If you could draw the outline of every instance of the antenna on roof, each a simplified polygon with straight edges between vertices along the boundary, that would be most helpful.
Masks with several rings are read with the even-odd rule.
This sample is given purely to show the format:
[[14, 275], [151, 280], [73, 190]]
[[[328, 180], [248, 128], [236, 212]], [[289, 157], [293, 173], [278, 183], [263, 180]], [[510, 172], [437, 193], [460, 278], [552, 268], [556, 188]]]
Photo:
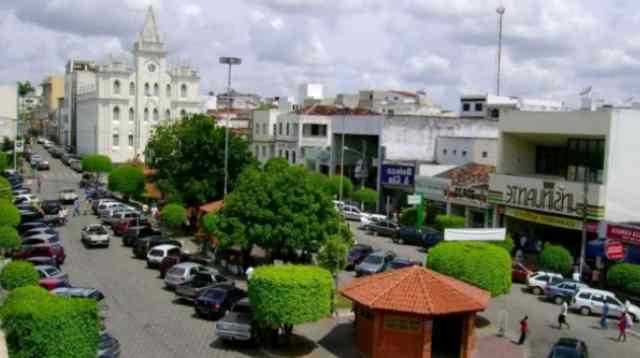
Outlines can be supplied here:
[[589, 94], [592, 90], [592, 86], [590, 85], [586, 87], [581, 91], [579, 92], [580, 96], [585, 96]]
[[630, 97], [626, 99], [625, 99], [624, 103], [627, 104], [632, 102], [634, 98], [635, 97]]

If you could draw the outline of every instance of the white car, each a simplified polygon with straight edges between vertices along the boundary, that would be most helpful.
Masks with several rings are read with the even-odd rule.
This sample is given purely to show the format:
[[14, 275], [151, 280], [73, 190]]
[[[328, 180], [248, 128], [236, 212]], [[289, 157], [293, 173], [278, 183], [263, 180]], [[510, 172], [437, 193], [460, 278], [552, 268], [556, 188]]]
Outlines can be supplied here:
[[92, 224], [83, 228], [81, 232], [81, 240], [87, 247], [91, 247], [98, 246], [108, 247], [110, 242], [110, 237], [108, 232], [103, 225], [96, 224]]
[[160, 245], [152, 248], [147, 254], [147, 267], [158, 267], [164, 258], [168, 256], [175, 255], [180, 255], [182, 252], [180, 247], [173, 245]]
[[21, 194], [14, 197], [14, 204], [23, 204], [38, 205], [40, 202], [39, 198], [32, 194]]
[[363, 225], [371, 224], [374, 221], [383, 221], [388, 219], [385, 215], [377, 214], [365, 213], [361, 213], [360, 223]]
[[609, 309], [609, 316], [619, 318], [623, 312], [628, 311], [629, 314], [634, 322], [640, 321], [640, 309], [639, 307], [628, 302], [625, 304], [615, 296], [612, 292], [588, 288], [583, 288], [578, 291], [571, 301], [570, 309], [577, 311], [583, 315], [592, 315], [590, 314], [602, 315], [602, 313], [604, 302], [607, 302]]
[[64, 189], [59, 192], [59, 200], [64, 203], [71, 203], [78, 199], [78, 195], [76, 193], [74, 189]]
[[42, 157], [38, 154], [33, 154], [30, 159], [30, 165], [32, 166], [36, 166], [38, 162], [42, 160]]
[[360, 211], [360, 209], [355, 206], [351, 205], [343, 205], [341, 211], [343, 216], [348, 220], [360, 221], [364, 214], [365, 217], [367, 215]]
[[546, 286], [556, 284], [560, 282], [564, 279], [561, 274], [541, 271], [538, 271], [528, 277], [527, 282], [527, 289], [532, 292], [536, 295], [540, 295], [545, 292]]

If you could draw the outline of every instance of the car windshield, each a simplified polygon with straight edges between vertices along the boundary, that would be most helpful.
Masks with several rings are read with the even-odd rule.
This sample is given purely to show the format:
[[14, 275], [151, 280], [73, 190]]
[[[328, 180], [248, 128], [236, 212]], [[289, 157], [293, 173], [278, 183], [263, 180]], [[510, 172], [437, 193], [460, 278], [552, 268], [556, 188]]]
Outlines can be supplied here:
[[206, 297], [212, 299], [222, 299], [225, 297], [226, 291], [215, 289], [214, 290], [210, 290], [206, 291], [205, 296]]
[[173, 275], [182, 275], [185, 273], [185, 269], [180, 267], [174, 267], [169, 270], [168, 274]]
[[383, 262], [383, 258], [380, 256], [374, 255], [370, 255], [372, 256], [368, 256], [364, 261], [364, 263], [371, 264], [380, 264]]
[[95, 234], [105, 234], [107, 233], [105, 229], [104, 228], [100, 226], [101, 227], [91, 227], [89, 230], [90, 233]]
[[163, 252], [162, 250], [154, 249], [149, 252], [149, 256], [154, 256], [156, 257], [163, 256]]
[[566, 347], [555, 347], [552, 352], [550, 356], [552, 358], [581, 358], [581, 356], [577, 350]]
[[44, 270], [47, 275], [50, 276], [58, 274], [58, 270], [54, 268], [50, 267], [52, 268], [47, 268]]

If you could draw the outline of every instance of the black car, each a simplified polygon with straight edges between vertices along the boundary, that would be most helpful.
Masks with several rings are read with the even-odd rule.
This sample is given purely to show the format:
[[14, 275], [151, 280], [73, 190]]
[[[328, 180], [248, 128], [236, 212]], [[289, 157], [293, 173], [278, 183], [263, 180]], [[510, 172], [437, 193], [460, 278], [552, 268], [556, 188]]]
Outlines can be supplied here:
[[399, 229], [399, 225], [389, 220], [371, 220], [371, 222], [365, 225], [364, 229], [377, 235], [385, 236], [390, 237], [394, 237], [397, 233]]
[[42, 212], [34, 210], [20, 210], [21, 222], [26, 222], [42, 220], [44, 219], [44, 216]]
[[408, 258], [398, 256], [393, 259], [390, 263], [388, 269], [391, 270], [395, 270], [403, 268], [408, 267], [419, 265], [420, 264]]
[[174, 245], [182, 248], [182, 245], [179, 241], [170, 239], [164, 238], [160, 235], [147, 236], [149, 237], [138, 238], [133, 245], [132, 251], [134, 256], [139, 259], [145, 259], [147, 254], [150, 249], [156, 246], [168, 244], [169, 245]]
[[394, 243], [414, 245], [429, 248], [435, 245], [443, 239], [443, 234], [434, 229], [428, 228], [423, 228], [419, 230], [414, 227], [404, 226], [399, 229], [397, 233], [392, 239]]
[[143, 225], [139, 226], [134, 226], [130, 227], [127, 231], [122, 237], [122, 242], [124, 246], [133, 246], [136, 241], [140, 238], [152, 236], [156, 236], [161, 234], [159, 231], [155, 230], [148, 225]]
[[113, 357], [119, 357], [121, 352], [120, 344], [118, 340], [108, 332], [103, 331], [100, 335], [100, 341], [98, 347], [98, 357], [106, 357], [104, 356]]
[[41, 227], [50, 227], [48, 224], [41, 220], [33, 220], [35, 221], [23, 222], [16, 227], [17, 231], [21, 234], [31, 229]]
[[43, 211], [45, 215], [57, 215], [59, 212], [63, 207], [59, 200], [43, 200], [41, 204], [41, 208]]
[[587, 346], [585, 342], [581, 340], [573, 338], [560, 338], [554, 345], [551, 350], [549, 354], [548, 358], [588, 358], [588, 350]]
[[246, 292], [232, 285], [221, 285], [214, 288], [210, 288], [201, 293], [196, 300], [194, 305], [196, 314], [200, 317], [207, 318], [216, 318], [224, 316], [227, 310], [231, 308], [234, 303], [247, 296]]
[[347, 269], [353, 269], [358, 264], [362, 262], [373, 250], [372, 246], [363, 244], [355, 244], [351, 249], [348, 254], [347, 261]]

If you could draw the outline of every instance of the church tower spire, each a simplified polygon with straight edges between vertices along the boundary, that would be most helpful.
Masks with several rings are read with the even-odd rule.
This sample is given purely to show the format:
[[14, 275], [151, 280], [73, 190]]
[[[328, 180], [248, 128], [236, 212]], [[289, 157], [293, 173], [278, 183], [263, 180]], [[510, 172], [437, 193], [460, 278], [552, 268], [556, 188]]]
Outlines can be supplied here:
[[164, 53], [164, 44], [158, 32], [157, 28], [155, 15], [152, 6], [149, 6], [144, 23], [143, 30], [139, 33], [138, 40], [134, 46], [134, 51], [140, 51], [155, 52]]

